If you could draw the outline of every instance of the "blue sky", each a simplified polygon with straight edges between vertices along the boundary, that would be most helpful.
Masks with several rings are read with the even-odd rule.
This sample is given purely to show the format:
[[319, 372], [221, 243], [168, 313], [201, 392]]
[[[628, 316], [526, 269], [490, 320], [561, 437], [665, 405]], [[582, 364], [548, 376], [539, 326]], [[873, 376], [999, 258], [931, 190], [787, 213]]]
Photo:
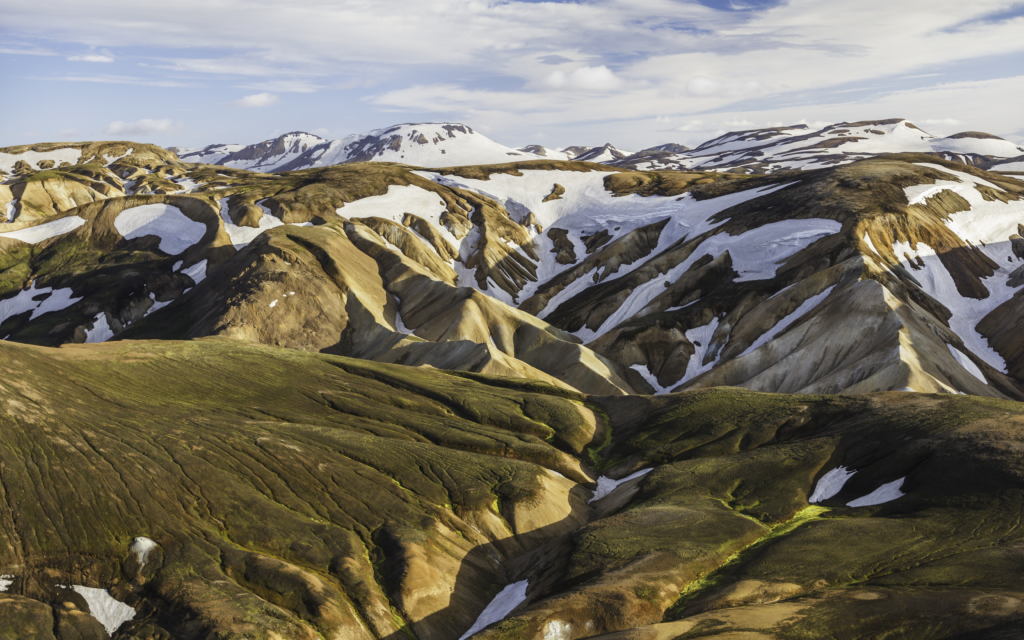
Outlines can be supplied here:
[[109, 1], [40, 0], [30, 3], [0, 0], [0, 69], [6, 91], [0, 146], [59, 140], [122, 139], [190, 147], [223, 142], [251, 143], [291, 130], [306, 130], [331, 139], [401, 122], [460, 121], [507, 145], [595, 145], [610, 142], [630, 151], [670, 141], [694, 145], [732, 129], [903, 117], [938, 135], [980, 129], [1024, 144], [1024, 3], [991, 1], [837, 0], [603, 0], [564, 2], [468, 0], [309, 0], [298, 4], [267, 0], [179, 0], [173, 4]]

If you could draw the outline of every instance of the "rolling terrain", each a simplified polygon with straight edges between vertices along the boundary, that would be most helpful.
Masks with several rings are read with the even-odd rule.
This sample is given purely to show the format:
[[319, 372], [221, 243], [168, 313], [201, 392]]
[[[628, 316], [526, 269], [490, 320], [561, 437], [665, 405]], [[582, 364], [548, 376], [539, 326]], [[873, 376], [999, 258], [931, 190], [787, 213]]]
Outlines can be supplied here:
[[[296, 132], [262, 144], [172, 151], [127, 141], [0, 148], [0, 202], [7, 214], [0, 233], [0, 403], [0, 636], [182, 640], [193, 638], [495, 640], [874, 637], [1001, 638], [1024, 626], [1020, 521], [1024, 486], [1019, 450], [1024, 411], [1024, 184], [992, 159], [1015, 158], [1007, 143], [978, 135], [927, 140], [901, 120], [824, 130], [734, 133], [691, 150], [672, 144], [630, 156], [610, 146], [561, 150], [503, 147], [462, 125], [404, 125], [332, 142]], [[806, 164], [748, 165], [765, 144]], [[719, 158], [708, 165], [670, 166], [669, 156]], [[861, 128], [889, 127], [872, 146], [859, 139]], [[855, 151], [834, 162], [812, 154]], [[647, 152], [666, 161], [629, 164]]]

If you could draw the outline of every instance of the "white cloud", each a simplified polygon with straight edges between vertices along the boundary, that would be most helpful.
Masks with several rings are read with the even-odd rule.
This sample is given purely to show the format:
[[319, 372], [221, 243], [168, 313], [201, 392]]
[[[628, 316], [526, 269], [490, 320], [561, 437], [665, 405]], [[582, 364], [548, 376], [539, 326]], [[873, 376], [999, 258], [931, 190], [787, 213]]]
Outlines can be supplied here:
[[108, 135], [123, 136], [146, 135], [161, 133], [172, 133], [181, 131], [184, 127], [180, 124], [175, 124], [169, 119], [153, 120], [155, 119], [142, 119], [135, 122], [113, 121], [105, 128], [104, 133]]
[[705, 130], [703, 121], [699, 120], [690, 120], [687, 124], [679, 126], [673, 130], [681, 132], [698, 131]]
[[107, 55], [95, 54], [88, 54], [86, 55], [76, 55], [67, 57], [67, 61], [76, 61], [100, 63], [109, 63], [114, 61], [114, 58]]
[[538, 83], [540, 87], [551, 90], [562, 90], [584, 92], [602, 92], [614, 90], [622, 86], [623, 81], [604, 65], [595, 67], [581, 66], [568, 73], [557, 70], [545, 75]]
[[698, 97], [725, 97], [732, 98], [755, 94], [762, 88], [758, 81], [724, 81], [698, 76], [689, 80], [686, 85], [686, 91], [688, 95]]
[[251, 107], [265, 107], [277, 103], [279, 100], [278, 96], [272, 93], [265, 92], [246, 96], [236, 101], [228, 103], [228, 106], [248, 108]]

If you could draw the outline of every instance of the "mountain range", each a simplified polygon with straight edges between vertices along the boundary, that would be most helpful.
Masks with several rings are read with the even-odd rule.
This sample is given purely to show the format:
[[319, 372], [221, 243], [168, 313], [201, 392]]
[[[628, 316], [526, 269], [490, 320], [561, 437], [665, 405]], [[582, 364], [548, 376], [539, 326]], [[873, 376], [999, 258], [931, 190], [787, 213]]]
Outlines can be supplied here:
[[20, 638], [379, 638], [543, 640], [722, 637], [1010, 637], [1024, 622], [1020, 520], [1024, 483], [1018, 430], [1024, 422], [1024, 184], [1024, 148], [984, 133], [931, 136], [903, 119], [729, 133], [691, 149], [672, 143], [630, 154], [614, 147], [508, 148], [461, 124], [405, 124], [333, 141], [297, 131], [258, 144], [166, 149], [136, 142], [45, 143], [0, 149], [0, 201], [7, 214], [0, 235], [0, 333], [3, 355], [0, 480], [0, 629]]

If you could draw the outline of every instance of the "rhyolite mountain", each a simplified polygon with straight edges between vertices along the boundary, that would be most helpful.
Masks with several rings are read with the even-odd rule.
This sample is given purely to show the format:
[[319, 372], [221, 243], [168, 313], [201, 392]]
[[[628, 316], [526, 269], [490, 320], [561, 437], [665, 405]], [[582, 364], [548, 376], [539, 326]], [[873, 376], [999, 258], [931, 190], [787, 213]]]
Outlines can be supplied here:
[[[0, 201], [8, 215], [0, 233], [0, 386], [0, 636], [65, 639], [322, 638], [553, 640], [628, 638], [1010, 637], [1024, 626], [1024, 542], [1018, 524], [1024, 510], [1024, 464], [1018, 454], [1024, 413], [1024, 182], [970, 158], [992, 139], [966, 135], [956, 156], [937, 146], [867, 150], [799, 171], [652, 170], [559, 159], [541, 146], [507, 151], [462, 125], [403, 125], [339, 144], [296, 133], [262, 145], [170, 151], [135, 142], [52, 143], [0, 149]], [[482, 154], [458, 167], [437, 159], [464, 153]], [[705, 153], [666, 145], [640, 154]]]

